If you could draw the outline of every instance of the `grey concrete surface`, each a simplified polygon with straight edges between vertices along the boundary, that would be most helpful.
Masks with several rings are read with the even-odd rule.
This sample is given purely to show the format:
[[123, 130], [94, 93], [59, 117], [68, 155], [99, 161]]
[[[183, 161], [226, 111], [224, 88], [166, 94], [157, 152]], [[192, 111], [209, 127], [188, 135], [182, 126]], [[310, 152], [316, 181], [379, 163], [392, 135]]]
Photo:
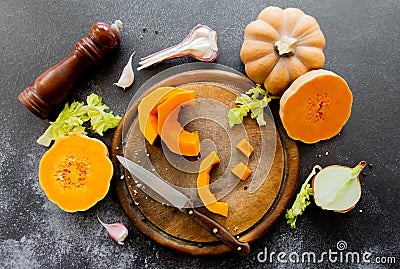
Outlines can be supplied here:
[[[385, 1], [259, 1], [210, 1], [206, 0], [190, 1], [130, 1], [2, 0], [0, 11], [0, 92], [0, 118], [1, 122], [0, 141], [0, 268], [398, 268], [400, 261], [399, 173], [400, 129], [399, 107], [400, 63], [399, 43], [400, 21], [400, 4], [399, 0]], [[217, 62], [244, 72], [239, 56], [245, 26], [254, 19], [261, 10], [269, 5], [300, 8], [317, 19], [326, 38], [325, 68], [344, 76], [353, 92], [354, 100], [352, 116], [338, 137], [312, 145], [298, 143], [301, 157], [300, 183], [304, 180], [315, 164], [323, 166], [338, 164], [353, 166], [363, 159], [374, 165], [367, 168], [361, 179], [363, 190], [362, 199], [354, 210], [346, 214], [325, 212], [313, 205], [298, 219], [298, 229], [291, 230], [282, 218], [270, 232], [252, 245], [252, 253], [245, 258], [231, 254], [215, 257], [192, 257], [176, 253], [151, 241], [129, 224], [128, 220], [115, 198], [110, 194], [88, 211], [72, 214], [63, 212], [46, 197], [39, 184], [37, 175], [39, 162], [46, 149], [35, 142], [48, 126], [48, 122], [37, 118], [22, 106], [17, 99], [18, 94], [33, 83], [37, 76], [68, 55], [79, 38], [86, 36], [92, 24], [98, 21], [112, 22], [117, 18], [124, 22], [121, 49], [112, 59], [86, 73], [74, 88], [74, 92], [67, 101], [82, 100], [92, 92], [98, 93], [116, 114], [123, 114], [136, 90], [147, 80], [160, 71], [193, 60], [187, 59], [172, 60], [136, 73], [136, 83], [124, 92], [112, 85], [117, 79], [130, 54], [135, 50], [134, 68], [139, 58], [179, 42], [198, 22], [207, 25], [218, 31], [220, 54]], [[264, 260], [265, 251], [285, 254], [314, 252], [318, 255], [324, 252], [338, 252], [336, 261], [325, 256], [321, 263], [307, 262], [285, 263], [273, 256], [273, 260]], [[120, 221], [128, 226], [130, 235], [122, 247], [111, 240], [95, 218], [98, 214], [106, 222]], [[346, 262], [338, 257], [349, 252], [372, 253], [367, 259], [371, 262]], [[113, 134], [112, 130], [100, 139], [110, 145]], [[339, 250], [337, 243], [342, 240], [347, 243], [347, 249]], [[394, 257], [396, 264], [387, 257]]]

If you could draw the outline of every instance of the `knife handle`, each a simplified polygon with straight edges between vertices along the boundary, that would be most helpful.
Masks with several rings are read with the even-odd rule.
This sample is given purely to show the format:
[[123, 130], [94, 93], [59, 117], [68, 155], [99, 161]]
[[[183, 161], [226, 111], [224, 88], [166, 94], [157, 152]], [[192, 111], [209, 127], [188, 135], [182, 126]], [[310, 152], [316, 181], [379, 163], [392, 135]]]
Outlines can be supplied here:
[[192, 219], [200, 225], [214, 236], [220, 240], [233, 250], [240, 254], [242, 256], [247, 256], [250, 252], [250, 245], [246, 242], [241, 242], [236, 239], [233, 235], [220, 224], [214, 220], [194, 209], [194, 207], [184, 208], [184, 212]]

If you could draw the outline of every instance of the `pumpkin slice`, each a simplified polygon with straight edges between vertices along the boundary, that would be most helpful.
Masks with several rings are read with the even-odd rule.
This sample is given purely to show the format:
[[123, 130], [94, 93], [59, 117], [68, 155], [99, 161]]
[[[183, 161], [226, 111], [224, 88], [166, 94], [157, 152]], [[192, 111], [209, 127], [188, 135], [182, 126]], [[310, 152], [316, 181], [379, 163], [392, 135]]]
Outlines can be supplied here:
[[157, 109], [158, 113], [158, 132], [166, 146], [174, 153], [187, 156], [197, 156], [200, 151], [200, 140], [197, 132], [189, 132], [184, 129], [178, 121], [179, 112], [182, 105], [187, 105], [194, 106], [195, 102], [195, 91], [182, 91], [174, 94], [160, 104], [159, 104]]
[[246, 180], [250, 175], [252, 171], [251, 170], [251, 169], [246, 166], [243, 162], [241, 162], [231, 170], [232, 173], [242, 180]]
[[138, 106], [138, 113], [139, 127], [141, 131], [144, 135], [147, 140], [152, 146], [159, 134], [158, 131], [158, 115], [157, 108], [159, 104], [163, 102], [177, 92], [183, 91], [183, 89], [171, 87], [161, 87], [151, 92], [143, 98]]
[[236, 146], [236, 148], [242, 152], [246, 157], [250, 157], [250, 156], [254, 150], [253, 146], [251, 145], [247, 139], [243, 138]]
[[333, 72], [325, 70], [313, 70], [301, 76], [293, 82], [291, 86], [285, 91], [280, 100], [280, 109], [279, 113], [284, 127], [291, 138], [306, 143], [315, 143], [321, 140], [329, 139], [338, 134], [349, 118], [351, 113], [352, 101], [352, 94], [345, 80]]
[[88, 209], [104, 198], [108, 191], [113, 173], [113, 166], [108, 156], [108, 151], [106, 145], [98, 139], [88, 137], [83, 135], [75, 134], [61, 138], [56, 141], [52, 147], [44, 154], [40, 162], [39, 169], [39, 178], [40, 184], [49, 199], [56, 204], [62, 209], [68, 212], [84, 211]]
[[201, 200], [207, 209], [212, 212], [226, 217], [228, 216], [228, 204], [224, 202], [217, 201], [215, 197], [211, 192], [209, 187], [210, 181], [210, 171], [214, 165], [220, 162], [218, 155], [213, 151], [201, 162], [200, 167], [200, 171], [198, 175], [197, 182], [197, 188], [199, 196]]

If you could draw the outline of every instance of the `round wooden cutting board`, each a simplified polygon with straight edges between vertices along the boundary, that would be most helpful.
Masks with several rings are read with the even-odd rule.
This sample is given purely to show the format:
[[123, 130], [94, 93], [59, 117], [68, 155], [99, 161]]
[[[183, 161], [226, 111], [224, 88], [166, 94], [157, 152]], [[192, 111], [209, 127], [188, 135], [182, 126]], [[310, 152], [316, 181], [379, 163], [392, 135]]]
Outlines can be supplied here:
[[[197, 173], [175, 168], [185, 161], [190, 167], [201, 161], [208, 152], [208, 147], [202, 148], [199, 158], [185, 158], [168, 153], [160, 139], [152, 146], [145, 140], [138, 126], [137, 107], [142, 98], [155, 89], [165, 86], [178, 87], [195, 91], [196, 103], [195, 108], [182, 108], [179, 117], [180, 122], [189, 122], [183, 127], [189, 131], [198, 131], [200, 139], [212, 141], [212, 150], [216, 151], [222, 161], [211, 170], [211, 191], [217, 193], [217, 199], [229, 204], [229, 215], [225, 217], [209, 212], [204, 206], [197, 209], [217, 221], [240, 240], [251, 243], [264, 235], [283, 213], [294, 195], [299, 171], [299, 154], [295, 142], [288, 138], [279, 121], [279, 117], [277, 113], [278, 103], [271, 103], [272, 113], [265, 113], [267, 127], [259, 127], [256, 122], [248, 117], [243, 121], [243, 125], [231, 128], [227, 127], [227, 111], [235, 106], [234, 102], [237, 95], [246, 91], [254, 85], [246, 77], [226, 69], [216, 70], [212, 64], [200, 69], [169, 72], [167, 75], [163, 74], [149, 83], [144, 84], [135, 96], [115, 133], [112, 144], [111, 157], [115, 168], [113, 184], [118, 198], [124, 211], [134, 226], [153, 240], [177, 251], [193, 255], [214, 255], [229, 252], [229, 248], [177, 209], [161, 202], [147, 190], [119, 164], [116, 155], [122, 155], [139, 163], [144, 160], [151, 164], [152, 170], [165, 180], [178, 187], [196, 191]], [[243, 161], [254, 173], [245, 181], [236, 178], [230, 171], [239, 161]], [[244, 135], [253, 146], [255, 150], [248, 159], [234, 147]], [[221, 177], [228, 178], [229, 182], [226, 194], [219, 184], [213, 187]], [[190, 196], [198, 206], [202, 205], [193, 193]], [[252, 188], [252, 180], [260, 182], [258, 189]], [[186, 120], [185, 115], [190, 115]]]

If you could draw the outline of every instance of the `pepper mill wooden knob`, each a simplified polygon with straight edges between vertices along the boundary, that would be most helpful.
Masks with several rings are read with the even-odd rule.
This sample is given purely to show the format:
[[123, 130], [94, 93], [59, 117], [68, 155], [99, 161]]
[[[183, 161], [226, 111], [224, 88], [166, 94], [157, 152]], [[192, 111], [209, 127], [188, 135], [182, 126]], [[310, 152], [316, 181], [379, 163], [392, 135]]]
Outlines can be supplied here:
[[47, 117], [53, 106], [62, 103], [69, 94], [71, 88], [77, 80], [80, 74], [91, 65], [99, 63], [107, 53], [112, 52], [118, 49], [120, 45], [120, 39], [118, 31], [123, 27], [121, 21], [117, 21], [111, 27], [108, 23], [99, 22], [93, 25], [88, 36], [81, 39], [75, 44], [74, 51], [64, 59], [57, 64], [46, 71], [35, 80], [33, 86], [27, 88], [19, 94], [18, 98], [22, 104], [37, 116], [43, 119]]

